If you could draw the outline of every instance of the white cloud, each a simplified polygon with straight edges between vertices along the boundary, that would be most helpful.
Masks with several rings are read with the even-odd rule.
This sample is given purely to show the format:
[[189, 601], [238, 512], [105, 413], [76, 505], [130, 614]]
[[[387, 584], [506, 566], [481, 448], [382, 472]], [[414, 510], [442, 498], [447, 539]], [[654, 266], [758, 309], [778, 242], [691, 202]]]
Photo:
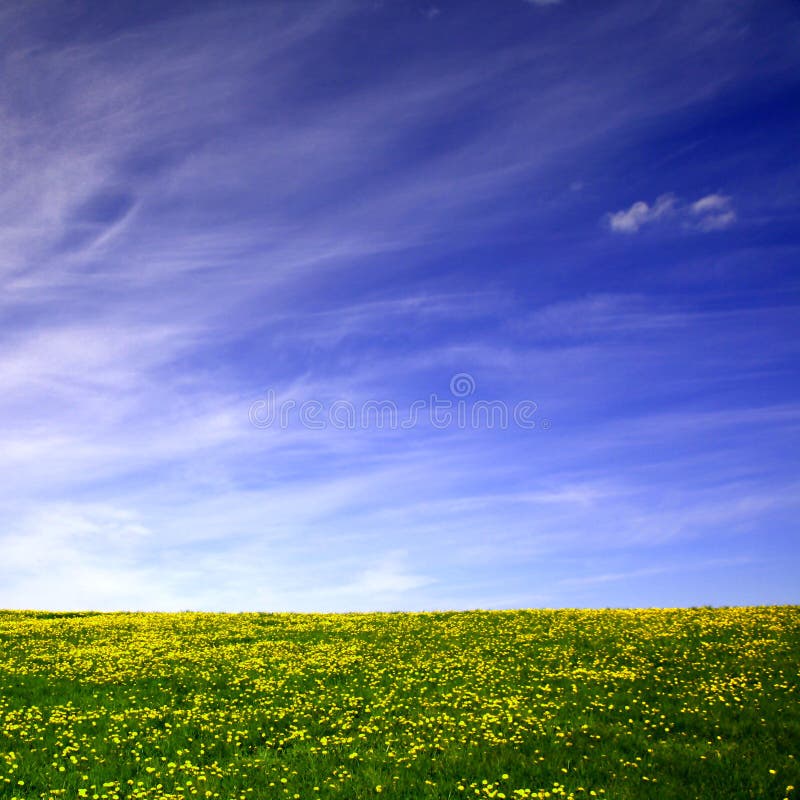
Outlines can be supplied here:
[[730, 226], [736, 219], [736, 214], [733, 208], [731, 196], [718, 194], [711, 194], [700, 199], [691, 204], [690, 209], [691, 214], [696, 218], [696, 227], [703, 231], [721, 230]]
[[608, 214], [607, 218], [610, 229], [615, 232], [629, 234], [636, 233], [644, 226], [662, 218], [673, 217], [683, 218], [687, 227], [705, 232], [727, 228], [737, 219], [730, 196], [715, 194], [708, 195], [688, 204], [681, 203], [673, 194], [660, 195], [652, 206], [644, 201], [637, 201], [626, 210], [622, 210]]
[[691, 209], [694, 214], [703, 214], [711, 212], [718, 212], [726, 210], [730, 207], [730, 197], [717, 194], [710, 194], [691, 204]]
[[625, 233], [636, 233], [642, 226], [672, 213], [674, 209], [676, 200], [674, 196], [670, 194], [660, 195], [652, 206], [643, 201], [636, 202], [627, 210], [619, 211], [609, 215], [609, 225], [613, 231]]
[[361, 572], [355, 581], [342, 587], [339, 591], [347, 595], [354, 595], [360, 602], [366, 602], [367, 607], [374, 596], [399, 595], [417, 589], [432, 583], [431, 579], [423, 575], [410, 572], [405, 564], [407, 554], [403, 551], [395, 551]]

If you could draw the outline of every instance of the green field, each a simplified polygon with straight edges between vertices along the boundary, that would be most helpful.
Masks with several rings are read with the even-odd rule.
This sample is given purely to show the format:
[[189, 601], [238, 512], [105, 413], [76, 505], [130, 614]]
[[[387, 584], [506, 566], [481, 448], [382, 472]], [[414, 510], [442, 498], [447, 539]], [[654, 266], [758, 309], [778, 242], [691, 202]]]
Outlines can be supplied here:
[[791, 798], [800, 784], [800, 706], [797, 687], [800, 658], [800, 607], [764, 607], [727, 609], [473, 612], [455, 613], [335, 615], [258, 614], [79, 614], [0, 612], [0, 798], [303, 798], [560, 798]]

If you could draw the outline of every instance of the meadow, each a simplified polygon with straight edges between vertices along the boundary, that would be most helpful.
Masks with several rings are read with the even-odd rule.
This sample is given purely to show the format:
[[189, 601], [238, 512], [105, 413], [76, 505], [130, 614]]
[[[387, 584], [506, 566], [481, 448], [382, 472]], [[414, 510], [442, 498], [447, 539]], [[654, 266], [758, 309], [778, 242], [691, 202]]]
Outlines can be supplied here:
[[343, 798], [604, 798], [792, 799], [800, 782], [799, 607], [659, 610], [548, 610], [405, 614], [127, 614], [0, 612], [0, 798], [87, 798], [97, 800], [132, 798], [220, 798], [224, 800]]

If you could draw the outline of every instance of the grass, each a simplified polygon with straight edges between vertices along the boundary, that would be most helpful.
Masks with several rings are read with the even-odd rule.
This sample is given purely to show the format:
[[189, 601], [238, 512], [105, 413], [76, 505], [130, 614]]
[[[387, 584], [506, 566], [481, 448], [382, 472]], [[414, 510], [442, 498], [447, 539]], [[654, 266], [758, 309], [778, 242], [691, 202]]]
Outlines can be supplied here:
[[0, 798], [221, 798], [225, 800], [272, 798], [580, 798], [737, 799], [794, 797], [793, 785], [800, 785], [800, 704], [798, 698], [800, 607], [651, 610], [585, 610], [345, 615], [239, 614], [79, 614], [0, 611]]

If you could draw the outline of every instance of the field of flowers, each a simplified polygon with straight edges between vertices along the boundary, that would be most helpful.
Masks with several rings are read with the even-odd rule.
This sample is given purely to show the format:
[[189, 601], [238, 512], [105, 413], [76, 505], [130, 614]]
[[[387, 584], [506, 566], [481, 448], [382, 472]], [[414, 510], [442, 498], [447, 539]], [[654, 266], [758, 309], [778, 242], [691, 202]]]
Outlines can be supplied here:
[[461, 613], [334, 615], [254, 614], [77, 614], [0, 612], [0, 798], [91, 798], [221, 798], [225, 800], [344, 798], [660, 798], [792, 798], [800, 780], [799, 607], [729, 609], [471, 612]]

